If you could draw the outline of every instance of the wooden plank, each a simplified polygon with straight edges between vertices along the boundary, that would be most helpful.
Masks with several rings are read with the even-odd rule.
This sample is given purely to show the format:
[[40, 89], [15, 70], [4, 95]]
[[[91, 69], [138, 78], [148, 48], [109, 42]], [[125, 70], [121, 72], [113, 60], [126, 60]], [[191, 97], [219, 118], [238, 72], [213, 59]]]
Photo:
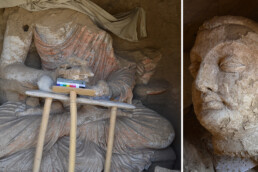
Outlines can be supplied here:
[[[124, 103], [112, 101], [104, 100], [95, 100], [87, 98], [82, 98], [78, 97], [76, 100], [77, 103], [93, 105], [95, 105], [107, 107], [113, 107], [115, 106], [122, 109], [135, 109], [135, 106], [131, 104]], [[66, 95], [58, 93], [47, 92], [39, 90], [29, 90], [31, 91], [26, 91], [25, 94], [29, 96], [36, 97], [47, 98], [51, 98], [55, 99], [69, 102], [70, 98]]]
[[71, 91], [75, 91], [77, 94], [82, 95], [91, 96], [95, 96], [95, 90], [89, 89], [78, 88], [66, 87], [57, 86], [53, 86], [52, 89], [53, 92], [60, 93], [70, 93]]

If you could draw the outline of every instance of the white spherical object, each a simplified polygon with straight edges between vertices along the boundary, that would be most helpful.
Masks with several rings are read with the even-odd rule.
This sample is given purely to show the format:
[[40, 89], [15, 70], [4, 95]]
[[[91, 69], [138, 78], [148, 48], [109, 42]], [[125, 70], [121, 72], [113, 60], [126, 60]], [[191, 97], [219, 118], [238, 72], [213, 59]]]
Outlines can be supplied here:
[[54, 82], [51, 77], [47, 76], [48, 75], [44, 75], [41, 77], [40, 78], [37, 83], [39, 90], [50, 92], [52, 92], [51, 86], [52, 87], [54, 83]]

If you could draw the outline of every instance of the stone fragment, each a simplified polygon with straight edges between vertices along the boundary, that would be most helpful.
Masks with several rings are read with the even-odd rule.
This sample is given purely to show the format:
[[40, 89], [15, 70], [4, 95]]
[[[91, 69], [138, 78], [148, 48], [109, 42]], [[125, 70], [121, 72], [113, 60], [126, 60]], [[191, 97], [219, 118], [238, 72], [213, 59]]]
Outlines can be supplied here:
[[39, 98], [33, 97], [27, 97], [26, 101], [26, 105], [33, 107], [35, 107], [39, 105]]

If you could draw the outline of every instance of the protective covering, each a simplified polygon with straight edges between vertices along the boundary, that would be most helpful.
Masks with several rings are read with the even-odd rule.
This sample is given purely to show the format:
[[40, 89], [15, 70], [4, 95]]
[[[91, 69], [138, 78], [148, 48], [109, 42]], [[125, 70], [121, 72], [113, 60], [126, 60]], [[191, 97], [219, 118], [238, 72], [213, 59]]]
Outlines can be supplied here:
[[147, 37], [146, 29], [145, 16], [145, 11], [141, 8], [136, 8], [131, 11], [121, 14], [113, 16], [92, 2], [88, 0], [0, 0], [0, 8], [5, 8], [19, 6], [27, 10], [32, 11], [36, 11], [45, 10], [53, 8], [67, 8], [72, 9], [78, 11], [87, 15], [99, 26], [105, 29], [110, 31], [119, 37], [126, 40], [131, 41], [138, 41], [137, 26], [138, 20], [140, 20], [139, 25], [139, 37]]

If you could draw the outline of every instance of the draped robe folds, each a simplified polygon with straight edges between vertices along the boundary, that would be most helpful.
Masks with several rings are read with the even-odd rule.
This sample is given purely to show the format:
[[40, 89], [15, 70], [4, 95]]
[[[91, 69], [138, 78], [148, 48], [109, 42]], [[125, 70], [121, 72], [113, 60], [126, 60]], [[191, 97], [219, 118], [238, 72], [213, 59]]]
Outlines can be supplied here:
[[132, 89], [134, 85], [134, 69], [131, 67], [123, 68], [119, 69], [119, 66], [114, 54], [112, 44], [112, 40], [110, 36], [105, 31], [95, 28], [93, 29], [89, 27], [77, 25], [74, 29], [73, 34], [64, 42], [59, 45], [49, 45], [42, 40], [37, 32], [37, 29], [34, 30], [34, 39], [37, 50], [41, 58], [42, 64], [42, 68], [45, 70], [50, 70], [52, 71], [56, 69], [66, 60], [70, 57], [75, 57], [87, 61], [92, 70], [94, 77], [90, 78], [90, 82], [89, 85], [95, 85], [100, 80], [106, 80], [110, 86], [113, 94], [119, 96], [119, 100], [122, 101], [129, 99], [129, 103], [132, 96]]
[[[49, 45], [42, 41], [41, 35], [34, 29], [34, 39], [37, 50], [42, 60], [42, 66], [44, 70], [55, 70], [61, 64], [63, 60], [71, 56], [75, 56], [84, 60], [88, 61], [91, 68], [95, 75], [90, 81], [92, 85], [96, 84], [98, 80], [103, 80], [107, 81], [116, 97], [121, 101], [125, 101], [131, 98], [131, 93], [134, 83], [134, 72], [130, 67], [126, 68], [119, 68], [118, 62], [114, 54], [112, 44], [112, 40], [106, 32], [101, 30], [93, 32], [90, 28], [78, 25], [73, 33], [66, 41], [59, 45]], [[166, 147], [171, 144], [174, 138], [174, 132], [170, 123], [165, 119], [152, 110], [148, 109], [137, 102], [135, 110], [118, 110], [118, 115], [115, 130], [115, 136], [111, 169], [113, 171], [141, 171], [151, 163], [151, 159], [155, 151]], [[41, 116], [31, 114], [27, 116], [16, 116], [18, 109], [26, 109], [26, 105], [21, 102], [8, 102], [0, 106], [0, 171], [32, 171], [33, 159], [41, 120]], [[78, 110], [77, 146], [76, 161], [76, 171], [84, 171], [93, 172], [102, 171], [104, 167], [105, 155], [107, 143], [110, 110], [103, 108], [92, 106], [85, 106]], [[51, 114], [46, 134], [41, 171], [66, 171], [68, 166], [70, 115], [68, 111], [56, 114]]]

